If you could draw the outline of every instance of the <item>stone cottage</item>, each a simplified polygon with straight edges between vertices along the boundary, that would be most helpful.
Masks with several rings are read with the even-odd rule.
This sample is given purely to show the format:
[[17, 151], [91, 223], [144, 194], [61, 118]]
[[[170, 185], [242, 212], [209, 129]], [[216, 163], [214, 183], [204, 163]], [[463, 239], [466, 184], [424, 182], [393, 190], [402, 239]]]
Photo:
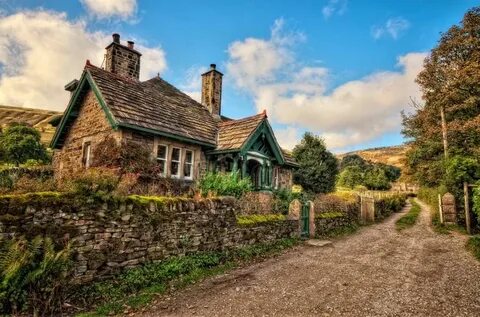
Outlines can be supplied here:
[[250, 176], [257, 190], [266, 191], [276, 188], [289, 188], [292, 184], [292, 170], [297, 164], [287, 152], [281, 149], [272, 130], [265, 112], [253, 116], [235, 120], [222, 116], [222, 73], [217, 70], [215, 64], [211, 64], [209, 70], [201, 75], [202, 85], [201, 104], [196, 101], [158, 76], [145, 81], [139, 81], [141, 53], [136, 50], [133, 42], [129, 41], [123, 45], [118, 34], [113, 34], [113, 42], [106, 47], [104, 68], [97, 67], [87, 61], [80, 79], [72, 81], [64, 87], [71, 92], [71, 98], [53, 138], [51, 146], [55, 151], [54, 158], [54, 166], [57, 173], [88, 168], [94, 158], [93, 150], [98, 143], [107, 137], [113, 137], [117, 140], [133, 140], [142, 143], [150, 148], [159, 165], [160, 176], [180, 179], [191, 183], [207, 170], [228, 172], [238, 170], [242, 177]]

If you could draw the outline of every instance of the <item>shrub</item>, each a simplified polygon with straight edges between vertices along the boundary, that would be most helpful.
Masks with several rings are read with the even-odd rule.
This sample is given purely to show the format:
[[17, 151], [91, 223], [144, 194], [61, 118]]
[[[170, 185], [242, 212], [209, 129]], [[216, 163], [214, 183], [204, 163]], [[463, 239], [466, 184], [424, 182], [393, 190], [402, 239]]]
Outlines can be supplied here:
[[201, 177], [197, 183], [197, 188], [204, 197], [210, 194], [222, 196], [233, 196], [237, 198], [241, 197], [246, 193], [252, 190], [253, 186], [249, 178], [245, 178], [239, 179], [239, 172], [233, 173], [222, 173], [208, 172], [202, 177]]
[[51, 239], [38, 236], [31, 241], [27, 241], [24, 237], [7, 241], [2, 245], [0, 259], [0, 274], [1, 278], [0, 291], [0, 312], [4, 314], [21, 312], [29, 310], [36, 316], [40, 313], [44, 314], [56, 314], [62, 307], [66, 287], [68, 283], [67, 279], [71, 266], [69, 245], [60, 251], [56, 250]]
[[90, 168], [86, 170], [70, 176], [62, 181], [61, 188], [64, 191], [70, 192], [86, 197], [100, 197], [112, 195], [112, 194], [117, 187], [119, 182], [119, 177], [116, 171], [114, 170], [103, 168]]
[[475, 257], [479, 260], [480, 260], [480, 235], [477, 235], [470, 237], [468, 241], [466, 246], [468, 250], [470, 250]]
[[407, 195], [403, 194], [396, 194], [394, 195], [386, 196], [379, 199], [375, 199], [375, 219], [382, 219], [394, 212], [398, 212], [402, 210], [402, 208], [406, 205]]
[[273, 191], [273, 208], [272, 208], [274, 212], [284, 214], [288, 214], [289, 210], [290, 203], [295, 199], [300, 199], [298, 200], [304, 201], [308, 200], [306, 194], [303, 192], [294, 191], [287, 189], [279, 189]]
[[341, 213], [348, 216], [350, 218], [357, 220], [360, 208], [359, 201], [357, 196], [353, 194], [344, 192], [334, 193], [317, 195], [314, 200], [314, 204], [315, 212], [316, 217], [322, 217], [321, 215], [325, 213]]

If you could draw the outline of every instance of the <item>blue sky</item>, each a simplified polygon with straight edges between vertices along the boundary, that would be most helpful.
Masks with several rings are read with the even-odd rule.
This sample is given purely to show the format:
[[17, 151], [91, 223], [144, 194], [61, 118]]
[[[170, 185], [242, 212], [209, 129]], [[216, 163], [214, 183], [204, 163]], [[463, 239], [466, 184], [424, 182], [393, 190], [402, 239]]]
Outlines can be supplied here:
[[86, 58], [100, 66], [104, 47], [110, 42], [110, 33], [119, 32], [123, 40], [134, 39], [143, 53], [142, 74], [144, 79], [157, 73], [196, 98], [199, 94], [199, 74], [211, 63], [216, 63], [224, 75], [223, 114], [235, 118], [251, 115], [266, 109], [281, 144], [290, 148], [307, 129], [323, 136], [331, 149], [337, 152], [361, 148], [403, 143], [400, 133], [400, 111], [408, 108], [408, 98], [422, 98], [414, 79], [426, 54], [438, 42], [439, 34], [460, 21], [466, 10], [476, 5], [475, 1], [357, 1], [349, 0], [303, 1], [184, 1], [87, 0], [57, 1], [22, 0], [11, 1], [0, 0], [0, 103], [63, 110], [68, 96], [62, 86], [71, 79], [79, 76]]

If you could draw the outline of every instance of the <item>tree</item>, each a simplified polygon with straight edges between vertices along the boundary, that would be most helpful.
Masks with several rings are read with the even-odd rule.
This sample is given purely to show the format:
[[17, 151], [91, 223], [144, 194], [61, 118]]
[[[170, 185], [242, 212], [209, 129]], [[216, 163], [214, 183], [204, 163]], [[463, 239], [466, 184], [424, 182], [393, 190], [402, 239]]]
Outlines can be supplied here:
[[353, 166], [348, 166], [341, 171], [338, 178], [338, 183], [337, 181], [338, 186], [343, 187], [353, 188], [358, 185], [364, 185], [364, 169], [357, 165], [351, 165]]
[[[421, 105], [414, 103], [415, 112], [409, 115], [403, 114], [403, 134], [411, 140], [412, 147], [407, 154], [407, 166], [411, 174], [423, 185], [436, 186], [445, 180], [445, 155], [452, 156], [478, 157], [480, 151], [480, 7], [476, 7], [469, 10], [464, 16], [460, 24], [452, 26], [446, 33], [442, 34], [438, 44], [424, 61], [424, 68], [416, 79], [422, 90], [425, 104]], [[444, 124], [446, 135], [442, 134], [442, 124]], [[443, 150], [448, 146], [446, 153]]]
[[0, 153], [2, 153], [3, 161], [14, 164], [17, 166], [31, 159], [41, 161], [48, 161], [49, 157], [45, 147], [40, 141], [40, 133], [34, 128], [22, 123], [12, 123], [0, 135]]
[[390, 182], [385, 172], [382, 168], [376, 167], [374, 167], [366, 172], [365, 177], [365, 184], [368, 189], [377, 190], [385, 190], [390, 189]]
[[317, 193], [324, 193], [333, 191], [335, 187], [335, 182], [338, 172], [338, 162], [334, 155], [326, 149], [324, 140], [308, 132], [305, 133], [301, 142], [294, 147], [293, 155], [300, 166], [294, 173], [294, 181], [302, 186], [305, 190]]
[[349, 154], [345, 156], [341, 159], [340, 166], [340, 170], [344, 170], [346, 168], [350, 166], [357, 166], [361, 168], [365, 168], [368, 164], [362, 157], [357, 154]]

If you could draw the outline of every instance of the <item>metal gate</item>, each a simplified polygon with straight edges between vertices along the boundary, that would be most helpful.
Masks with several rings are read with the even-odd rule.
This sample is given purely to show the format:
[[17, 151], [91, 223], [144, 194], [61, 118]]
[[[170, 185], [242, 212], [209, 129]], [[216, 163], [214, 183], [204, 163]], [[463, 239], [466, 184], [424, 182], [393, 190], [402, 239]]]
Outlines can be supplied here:
[[301, 237], [306, 238], [308, 238], [310, 234], [310, 221], [309, 217], [310, 211], [310, 202], [306, 202], [302, 204], [301, 215]]

